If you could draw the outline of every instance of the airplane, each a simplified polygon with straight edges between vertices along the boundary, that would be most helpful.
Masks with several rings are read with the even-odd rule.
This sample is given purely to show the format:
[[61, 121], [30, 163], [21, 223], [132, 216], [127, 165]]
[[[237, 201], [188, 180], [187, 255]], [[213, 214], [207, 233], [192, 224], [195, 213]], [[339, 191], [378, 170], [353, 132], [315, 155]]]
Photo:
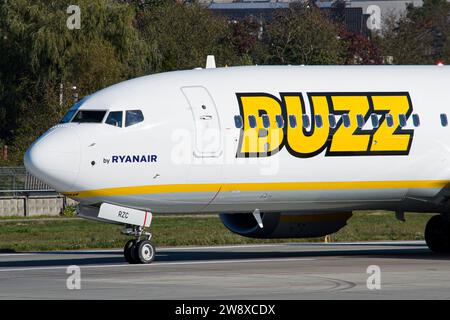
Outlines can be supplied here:
[[64, 195], [79, 202], [77, 213], [80, 217], [123, 225], [123, 233], [132, 237], [124, 246], [124, 257], [128, 263], [150, 263], [156, 258], [150, 228], [153, 217], [162, 214], [193, 213], [218, 214], [225, 227], [242, 236], [266, 239], [320, 237], [334, 233], [344, 227], [354, 210], [390, 210], [400, 220], [404, 220], [404, 212], [436, 213], [427, 223], [424, 235], [429, 248], [436, 253], [450, 253], [450, 247], [450, 144], [446, 102], [450, 102], [450, 68], [446, 66], [247, 66], [215, 68], [215, 61], [209, 57], [207, 67], [156, 74], [125, 81], [96, 92], [74, 104], [60, 122], [50, 129], [29, 147], [24, 157], [25, 166], [30, 173]]

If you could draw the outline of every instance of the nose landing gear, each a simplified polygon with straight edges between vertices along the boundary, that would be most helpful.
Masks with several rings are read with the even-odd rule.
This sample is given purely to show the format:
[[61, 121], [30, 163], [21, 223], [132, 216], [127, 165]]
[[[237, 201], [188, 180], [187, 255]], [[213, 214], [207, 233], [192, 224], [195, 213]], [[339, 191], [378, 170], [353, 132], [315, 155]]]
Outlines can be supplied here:
[[[154, 261], [156, 251], [155, 247], [150, 241], [152, 236], [151, 233], [145, 232], [143, 231], [143, 227], [137, 226], [127, 227], [121, 232], [126, 235], [133, 235], [136, 239], [129, 240], [124, 247], [124, 254], [125, 260], [131, 264], [148, 264]], [[146, 239], [141, 240], [142, 236]]]
[[450, 253], [450, 221], [447, 216], [439, 215], [431, 217], [426, 226], [425, 231], [425, 239], [429, 249], [436, 253]]

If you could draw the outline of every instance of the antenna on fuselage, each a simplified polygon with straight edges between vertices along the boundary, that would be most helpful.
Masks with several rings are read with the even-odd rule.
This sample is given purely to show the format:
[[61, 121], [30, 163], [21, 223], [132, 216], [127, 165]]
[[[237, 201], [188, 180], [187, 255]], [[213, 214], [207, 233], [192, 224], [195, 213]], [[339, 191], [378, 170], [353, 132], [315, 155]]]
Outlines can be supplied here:
[[208, 55], [206, 61], [206, 66], [205, 68], [207, 69], [212, 68], [216, 68], [215, 57], [214, 55]]

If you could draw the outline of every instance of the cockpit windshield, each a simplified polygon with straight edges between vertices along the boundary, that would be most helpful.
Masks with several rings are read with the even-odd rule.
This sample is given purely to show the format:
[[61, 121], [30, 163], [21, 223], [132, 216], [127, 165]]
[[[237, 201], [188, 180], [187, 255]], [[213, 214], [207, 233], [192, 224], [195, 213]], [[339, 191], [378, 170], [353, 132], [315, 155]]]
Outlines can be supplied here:
[[125, 124], [127, 128], [128, 127], [134, 125], [143, 121], [144, 119], [144, 117], [141, 110], [129, 110], [127, 111], [126, 112], [126, 120]]
[[74, 110], [70, 109], [64, 116], [60, 122], [61, 124], [70, 122], [70, 121], [77, 110]]
[[86, 97], [75, 104], [71, 107], [60, 122], [61, 123], [103, 123], [117, 127], [121, 128], [124, 127], [129, 127], [135, 125], [144, 121], [144, 116], [141, 110], [133, 110], [113, 111], [103, 110], [81, 109], [80, 108], [87, 97]]
[[86, 99], [87, 98], [84, 98], [82, 99], [76, 103], [69, 109], [60, 122], [61, 123], [66, 123], [70, 122], [77, 111]]
[[106, 113], [106, 111], [94, 110], [79, 110], [71, 122], [80, 123], [101, 123], [103, 120]]
[[122, 123], [123, 113], [122, 111], [112, 111], [114, 112], [110, 112], [105, 122], [107, 124], [112, 125], [118, 127], [122, 127]]
[[[106, 124], [118, 127], [123, 127], [123, 120], [125, 120], [125, 127], [129, 127], [142, 122], [144, 121], [144, 116], [141, 110], [127, 110], [125, 111], [111, 111], [108, 115], [105, 122]], [[125, 116], [124, 118], [124, 114], [125, 112]]]

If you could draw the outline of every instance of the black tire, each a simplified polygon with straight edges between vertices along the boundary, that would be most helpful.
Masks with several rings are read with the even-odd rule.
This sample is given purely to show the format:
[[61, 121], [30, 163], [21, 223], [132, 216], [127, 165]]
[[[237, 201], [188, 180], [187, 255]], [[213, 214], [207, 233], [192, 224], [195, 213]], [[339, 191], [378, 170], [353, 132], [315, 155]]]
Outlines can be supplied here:
[[450, 253], [450, 225], [449, 221], [440, 215], [435, 216], [431, 217], [426, 226], [425, 231], [425, 239], [426, 243], [430, 250], [436, 253]]
[[156, 252], [154, 245], [148, 240], [145, 240], [137, 242], [134, 248], [134, 253], [133, 255], [137, 262], [137, 263], [148, 264], [152, 262], [153, 262], [154, 258], [155, 258]]
[[138, 262], [134, 259], [133, 252], [135, 248], [136, 240], [130, 240], [125, 244], [124, 249], [124, 255], [125, 259], [128, 263], [133, 264], [137, 263]]

